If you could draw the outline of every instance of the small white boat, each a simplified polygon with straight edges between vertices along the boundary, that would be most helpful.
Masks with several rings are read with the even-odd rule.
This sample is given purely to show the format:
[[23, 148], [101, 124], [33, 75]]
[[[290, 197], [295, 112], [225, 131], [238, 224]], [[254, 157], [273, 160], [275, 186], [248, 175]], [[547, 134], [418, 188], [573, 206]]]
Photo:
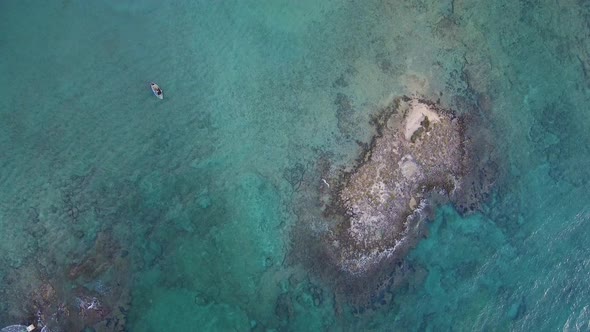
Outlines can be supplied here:
[[152, 82], [151, 81], [150, 86], [152, 91], [157, 98], [162, 99], [163, 99], [163, 92], [162, 90], [156, 83]]

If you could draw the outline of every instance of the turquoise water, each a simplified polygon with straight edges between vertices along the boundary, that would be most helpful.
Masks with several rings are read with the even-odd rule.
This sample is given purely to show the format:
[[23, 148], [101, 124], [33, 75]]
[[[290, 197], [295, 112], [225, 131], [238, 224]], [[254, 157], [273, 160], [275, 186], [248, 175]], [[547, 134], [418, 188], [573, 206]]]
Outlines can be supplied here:
[[[550, 330], [583, 331], [590, 330], [590, 250], [586, 244], [590, 231], [589, 185], [590, 124], [590, 6], [584, 1], [296, 1], [100, 1], [9, 1], [0, 1], [0, 254], [0, 326], [36, 322], [36, 309], [63, 303], [70, 311], [57, 322], [45, 317], [52, 330], [80, 330], [92, 324], [97, 331], [157, 331], [274, 331]], [[440, 100], [442, 106], [481, 116], [495, 148], [479, 157], [494, 156], [499, 175], [492, 196], [479, 213], [461, 217], [450, 205], [439, 209], [427, 236], [408, 256], [400, 283], [368, 308], [357, 308], [315, 269], [293, 258], [291, 253], [314, 244], [293, 229], [322, 227], [322, 220], [304, 225], [297, 217], [306, 197], [313, 197], [320, 188], [318, 162], [326, 162], [332, 176], [352, 164], [374, 132], [368, 120], [391, 98], [404, 95]], [[80, 317], [79, 301], [98, 295], [118, 325]], [[164, 90], [165, 100], [154, 99], [147, 82], [156, 80]], [[306, 261], [322, 260], [311, 252]]]

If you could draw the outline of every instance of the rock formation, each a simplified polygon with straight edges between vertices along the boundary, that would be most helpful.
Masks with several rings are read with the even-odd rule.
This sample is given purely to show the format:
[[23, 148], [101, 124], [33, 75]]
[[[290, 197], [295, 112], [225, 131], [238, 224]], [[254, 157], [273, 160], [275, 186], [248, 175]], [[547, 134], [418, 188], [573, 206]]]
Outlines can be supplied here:
[[301, 263], [315, 276], [334, 290], [335, 307], [351, 305], [355, 314], [376, 310], [391, 303], [397, 288], [420, 283], [428, 273], [405, 259], [410, 249], [428, 234], [428, 221], [433, 220], [437, 205], [451, 203], [461, 215], [486, 211], [485, 202], [499, 182], [504, 180], [505, 162], [503, 154], [496, 148], [491, 126], [485, 112], [476, 104], [462, 103], [461, 112], [445, 109], [438, 102], [402, 96], [386, 103], [373, 118], [376, 133], [369, 144], [361, 143], [363, 150], [353, 167], [332, 162], [333, 155], [328, 152], [320, 153], [313, 172], [306, 172], [303, 164], [285, 170], [285, 176], [296, 194], [294, 211], [298, 220], [292, 232], [293, 248], [288, 260], [293, 263]]
[[376, 120], [378, 133], [356, 167], [342, 177], [339, 190], [333, 193], [331, 211], [341, 216], [341, 221], [328, 237], [330, 255], [341, 269], [355, 275], [371, 269], [385, 258], [401, 258], [419, 235], [425, 216], [425, 208], [435, 202], [452, 200], [461, 187], [469, 160], [465, 149], [464, 124], [463, 119], [426, 101], [415, 99], [397, 99], [388, 106]]

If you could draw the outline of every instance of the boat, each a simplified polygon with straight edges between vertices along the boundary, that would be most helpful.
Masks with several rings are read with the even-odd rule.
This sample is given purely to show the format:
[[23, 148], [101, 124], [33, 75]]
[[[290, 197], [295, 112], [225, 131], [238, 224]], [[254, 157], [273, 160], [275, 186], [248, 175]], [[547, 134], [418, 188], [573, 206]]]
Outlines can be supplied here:
[[150, 87], [155, 96], [160, 99], [163, 99], [163, 92], [162, 90], [156, 83], [152, 82], [150, 83]]

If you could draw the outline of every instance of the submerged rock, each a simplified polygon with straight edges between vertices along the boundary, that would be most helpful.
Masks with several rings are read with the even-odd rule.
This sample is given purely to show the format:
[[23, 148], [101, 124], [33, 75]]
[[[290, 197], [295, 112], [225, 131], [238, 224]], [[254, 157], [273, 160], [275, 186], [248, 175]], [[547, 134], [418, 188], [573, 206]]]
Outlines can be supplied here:
[[405, 98], [395, 100], [377, 119], [378, 133], [356, 167], [342, 177], [339, 190], [334, 193], [332, 199], [332, 211], [341, 217], [340, 225], [329, 235], [330, 252], [340, 269], [356, 275], [374, 267], [385, 258], [401, 258], [420, 235], [423, 222], [426, 218], [426, 210], [432, 203], [453, 200], [462, 184], [469, 162], [465, 147], [464, 126], [463, 118], [424, 100]]

